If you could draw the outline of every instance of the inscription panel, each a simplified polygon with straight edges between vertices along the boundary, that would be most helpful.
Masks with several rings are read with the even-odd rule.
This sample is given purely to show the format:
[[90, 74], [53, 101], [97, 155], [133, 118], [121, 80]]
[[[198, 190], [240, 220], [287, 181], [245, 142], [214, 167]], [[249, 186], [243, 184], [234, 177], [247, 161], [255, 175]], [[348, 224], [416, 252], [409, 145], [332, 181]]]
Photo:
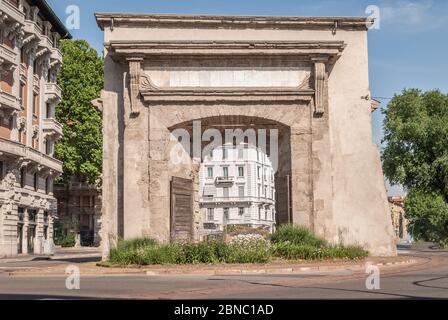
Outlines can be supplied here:
[[290, 61], [286, 63], [282, 63], [274, 61], [245, 61], [237, 63], [215, 61], [201, 64], [195, 61], [182, 63], [182, 61], [175, 64], [162, 64], [146, 63], [145, 68], [145, 74], [150, 77], [154, 85], [161, 88], [170, 88], [183, 87], [187, 88], [198, 87], [220, 88], [233, 87], [299, 87], [311, 73], [311, 67], [299, 61]]

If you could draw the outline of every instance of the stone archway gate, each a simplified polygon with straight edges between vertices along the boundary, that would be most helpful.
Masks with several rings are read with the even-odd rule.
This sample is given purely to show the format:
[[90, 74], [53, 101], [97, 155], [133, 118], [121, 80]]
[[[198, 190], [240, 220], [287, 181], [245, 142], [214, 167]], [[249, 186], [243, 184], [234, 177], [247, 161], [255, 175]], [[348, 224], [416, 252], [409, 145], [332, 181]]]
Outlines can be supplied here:
[[288, 160], [283, 169], [290, 180], [290, 206], [292, 222], [306, 226], [333, 243], [360, 244], [379, 256], [394, 254], [393, 235], [378, 151], [372, 141], [368, 75], [366, 21], [360, 18], [243, 17], [110, 14], [97, 14], [96, 18], [105, 35], [105, 86], [100, 100], [95, 103], [103, 112], [104, 147], [103, 190], [104, 247], [105, 254], [111, 239], [150, 236], [166, 242], [170, 239], [170, 182], [173, 176], [192, 180], [195, 212], [193, 238], [200, 222], [198, 211], [198, 163], [193, 159], [188, 163], [174, 163], [170, 157], [173, 143], [170, 138], [170, 129], [182, 123], [214, 117], [250, 117], [267, 120], [287, 128], [289, 132], [278, 151]]

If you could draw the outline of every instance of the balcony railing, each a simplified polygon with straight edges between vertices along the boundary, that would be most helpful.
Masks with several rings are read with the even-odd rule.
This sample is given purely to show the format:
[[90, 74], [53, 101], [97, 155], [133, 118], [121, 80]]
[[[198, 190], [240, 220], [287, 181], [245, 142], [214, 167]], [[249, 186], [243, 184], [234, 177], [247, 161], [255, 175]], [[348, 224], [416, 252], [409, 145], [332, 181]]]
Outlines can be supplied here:
[[40, 38], [39, 47], [45, 48], [48, 52], [51, 52], [53, 48], [53, 44], [49, 37], [45, 35], [41, 35]]
[[232, 184], [234, 183], [234, 179], [233, 177], [225, 176], [219, 176], [221, 177], [216, 177], [215, 182], [217, 184]]
[[15, 52], [9, 48], [1, 44], [0, 45], [0, 59], [4, 61], [3, 62], [4, 64], [6, 62], [12, 65], [16, 65], [16, 56], [17, 56]]
[[23, 160], [28, 160], [60, 173], [62, 172], [62, 162], [58, 160], [44, 154], [32, 148], [17, 142], [1, 138], [0, 139], [0, 150], [2, 150], [3, 154], [7, 154], [11, 156], [19, 158], [23, 158]]
[[54, 48], [54, 46], [51, 50], [51, 57], [52, 63], [57, 63], [62, 64], [62, 60], [63, 58], [61, 50], [58, 48]]
[[47, 102], [50, 101], [57, 102], [61, 100], [62, 94], [61, 88], [55, 83], [47, 83], [45, 87], [46, 88], [45, 93], [46, 100]]
[[14, 6], [12, 3], [7, 0], [0, 0], [1, 11], [10, 19], [11, 19], [23, 25], [24, 23], [25, 18], [24, 17], [24, 13], [20, 11], [18, 7]]
[[57, 137], [61, 137], [63, 133], [63, 128], [61, 124], [56, 120], [53, 118], [45, 118], [47, 119], [43, 119], [42, 126], [43, 132]]
[[10, 112], [17, 111], [21, 111], [20, 101], [16, 97], [11, 94], [6, 92], [0, 91], [0, 110], [8, 111]]
[[200, 200], [201, 203], [249, 203], [254, 202], [266, 204], [273, 204], [276, 202], [272, 199], [263, 197], [248, 196], [240, 197], [236, 196], [236, 197], [232, 196], [230, 197], [202, 197]]

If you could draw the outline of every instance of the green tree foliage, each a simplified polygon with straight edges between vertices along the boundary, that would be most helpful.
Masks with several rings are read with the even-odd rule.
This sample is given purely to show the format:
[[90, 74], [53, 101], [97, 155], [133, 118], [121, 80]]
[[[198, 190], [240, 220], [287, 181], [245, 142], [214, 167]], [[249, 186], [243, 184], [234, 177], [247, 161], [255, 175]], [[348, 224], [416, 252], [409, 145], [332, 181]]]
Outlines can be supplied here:
[[55, 156], [64, 163], [62, 180], [66, 181], [73, 175], [84, 177], [87, 182], [94, 183], [101, 173], [102, 163], [102, 124], [101, 115], [91, 104], [92, 100], [99, 97], [103, 84], [103, 60], [85, 40], [62, 40], [60, 46], [63, 56], [63, 64], [58, 79], [58, 83], [62, 90], [62, 100], [56, 109], [56, 119], [64, 125], [64, 136], [56, 146]]
[[444, 95], [439, 91], [431, 91], [424, 93], [419, 90], [413, 89], [404, 91], [393, 98], [384, 112], [385, 116], [384, 124], [385, 134], [384, 140], [387, 144], [383, 153], [383, 166], [386, 177], [394, 184], [402, 184], [409, 192], [405, 204], [406, 217], [411, 220], [411, 231], [416, 238], [438, 242], [442, 244], [448, 244], [448, 216], [447, 212], [448, 190], [448, 95]]

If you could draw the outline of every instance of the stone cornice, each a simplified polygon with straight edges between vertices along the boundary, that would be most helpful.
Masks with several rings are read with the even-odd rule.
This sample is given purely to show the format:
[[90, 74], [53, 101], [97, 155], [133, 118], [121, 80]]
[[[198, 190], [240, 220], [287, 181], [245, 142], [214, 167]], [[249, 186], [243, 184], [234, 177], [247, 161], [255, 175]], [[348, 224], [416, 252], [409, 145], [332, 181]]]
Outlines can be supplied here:
[[341, 54], [345, 47], [344, 41], [165, 41], [112, 41], [104, 45], [114, 58], [120, 58], [127, 59], [131, 57], [160, 56], [164, 57], [173, 56], [248, 56], [289, 56], [302, 57], [306, 60], [317, 59], [324, 59], [330, 62], [334, 62]]
[[162, 14], [129, 14], [107, 13], [96, 13], [95, 16], [99, 27], [103, 30], [107, 27], [111, 28], [118, 27], [144, 27], [155, 26], [160, 27], [193, 28], [207, 28], [214, 27], [239, 29], [243, 28], [262, 29], [313, 29], [332, 30], [336, 27], [338, 29], [346, 29], [367, 30], [368, 23], [366, 17], [303, 17], [281, 16], [224, 16], [202, 15], [184, 15]]
[[141, 95], [146, 103], [155, 103], [159, 104], [170, 103], [196, 103], [200, 101], [204, 103], [210, 102], [215, 103], [219, 102], [230, 103], [234, 102], [239, 103], [248, 102], [252, 103], [257, 102], [275, 102], [279, 103], [304, 102], [310, 102], [314, 93], [313, 89], [299, 90], [288, 88], [280, 88], [276, 89], [268, 88], [222, 88], [218, 89], [214, 88], [205, 88], [197, 89], [182, 88], [178, 89], [169, 89], [150, 91], [151, 90], [141, 91]]

